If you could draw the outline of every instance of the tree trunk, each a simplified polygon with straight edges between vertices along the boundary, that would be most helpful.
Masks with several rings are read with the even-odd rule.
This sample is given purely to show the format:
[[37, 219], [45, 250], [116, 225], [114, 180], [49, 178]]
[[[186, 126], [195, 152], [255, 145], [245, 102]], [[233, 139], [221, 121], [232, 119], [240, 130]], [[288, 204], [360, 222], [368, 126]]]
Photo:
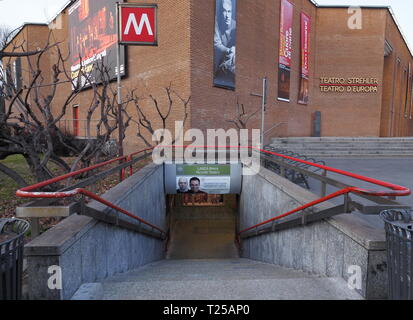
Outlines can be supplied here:
[[36, 177], [37, 181], [41, 182], [52, 178], [53, 177], [49, 170], [41, 165], [41, 161], [39, 157], [36, 160], [36, 156], [24, 155], [25, 158], [32, 172]]
[[71, 170], [70, 166], [62, 159], [60, 157], [53, 155], [52, 154], [49, 161], [54, 163], [64, 170], [66, 172], [64, 173], [69, 173]]
[[11, 169], [0, 163], [0, 172], [1, 172], [8, 176], [16, 182], [19, 188], [22, 188], [27, 186], [27, 182], [15, 171], [12, 169]]

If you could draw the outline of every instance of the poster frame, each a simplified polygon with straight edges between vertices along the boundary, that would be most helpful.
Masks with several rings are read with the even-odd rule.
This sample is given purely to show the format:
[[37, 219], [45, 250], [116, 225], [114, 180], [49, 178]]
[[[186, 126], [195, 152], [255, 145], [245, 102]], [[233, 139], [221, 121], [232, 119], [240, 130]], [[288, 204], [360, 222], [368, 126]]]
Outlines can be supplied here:
[[[214, 87], [235, 91], [236, 89], [236, 73], [237, 67], [236, 69], [237, 60], [236, 62], [237, 53], [235, 53], [235, 65], [234, 80], [233, 84], [228, 85], [220, 83], [217, 83], [216, 70], [215, 71], [216, 59], [217, 59], [214, 41], [213, 42], [213, 58], [212, 69], [213, 87]], [[238, 0], [231, 0], [235, 2], [235, 12], [232, 17], [235, 21], [236, 25], [235, 30], [235, 48], [237, 48], [237, 31], [238, 27], [237, 22], [238, 15], [237, 17], [238, 7]], [[217, 24], [218, 14], [217, 9], [218, 11], [218, 4], [219, 4], [224, 0], [215, 0], [214, 9], [214, 38], [215, 36], [216, 28]]]
[[[106, 57], [106, 64], [113, 66], [109, 69], [111, 69], [112, 74], [109, 80], [107, 80], [111, 83], [117, 81], [116, 63], [117, 49], [117, 45], [118, 37], [116, 41], [110, 48], [111, 50], [111, 55], [113, 60], [108, 60]], [[123, 68], [120, 74], [121, 78], [127, 78], [129, 74], [128, 71], [128, 50], [126, 46], [123, 46], [120, 48], [121, 52], [120, 57]], [[97, 79], [97, 81], [93, 82], [88, 81], [84, 84], [79, 86], [79, 88], [74, 87], [77, 83], [78, 77], [70, 78], [71, 82], [72, 90], [77, 90], [84, 91], [92, 89], [94, 84], [98, 85], [102, 85], [102, 80]], [[73, 13], [71, 9], [75, 7], [80, 0], [78, 0], [69, 5], [68, 12], [68, 26], [70, 31], [72, 23], [70, 16]], [[70, 52], [70, 74], [74, 71], [71, 69], [75, 66], [73, 52]], [[112, 3], [115, 9], [118, 4], [124, 4], [124, 0], [118, 0]], [[117, 27], [115, 24], [115, 34], [117, 38], [118, 36]], [[83, 65], [82, 68], [84, 68], [90, 64], [84, 64], [85, 59], [82, 61]], [[70, 41], [73, 41], [71, 32], [69, 32], [69, 37]], [[90, 63], [94, 64], [96, 60]], [[115, 15], [116, 18], [116, 12]], [[81, 58], [84, 59], [84, 57]]]
[[[279, 41], [278, 60], [278, 74], [277, 78], [278, 78], [277, 101], [290, 102], [291, 98], [291, 78], [292, 56], [293, 31], [294, 9], [294, 5], [287, 0], [281, 0], [280, 3]], [[286, 64], [284, 60], [288, 58], [281, 54], [282, 48], [288, 48], [288, 42], [291, 46], [290, 50], [291, 56], [288, 60], [289, 65]], [[281, 81], [283, 76], [288, 78], [288, 80], [283, 81], [288, 84], [286, 92], [281, 90]], [[284, 37], [284, 30], [289, 30], [287, 29], [291, 29], [291, 41], [288, 41], [286, 36], [284, 42], [282, 41]], [[288, 5], [288, 9], [291, 11], [291, 15], [286, 15], [290, 12], [286, 10]]]

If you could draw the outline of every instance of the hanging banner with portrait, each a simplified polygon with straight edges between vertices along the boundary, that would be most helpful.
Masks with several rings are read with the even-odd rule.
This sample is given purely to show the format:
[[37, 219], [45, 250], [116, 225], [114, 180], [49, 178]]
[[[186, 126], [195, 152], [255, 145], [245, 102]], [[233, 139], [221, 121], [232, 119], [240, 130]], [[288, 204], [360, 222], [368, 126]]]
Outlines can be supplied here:
[[293, 5], [289, 1], [285, 0], [281, 0], [280, 21], [280, 30], [279, 51], [278, 86], [278, 100], [290, 102], [290, 79], [291, 69], [292, 47], [292, 35], [293, 13]]
[[[102, 80], [102, 76], [112, 79], [116, 79], [117, 74], [116, 65], [117, 32], [116, 27], [116, 2], [124, 2], [117, 0], [78, 0], [72, 4], [69, 10], [70, 53], [71, 57], [71, 78], [75, 88], [78, 84], [82, 88], [88, 87], [95, 83], [100, 83]], [[120, 70], [121, 76], [125, 75], [125, 51], [122, 45], [120, 58], [121, 60]], [[103, 62], [108, 71], [108, 75], [98, 71], [97, 64]]]
[[300, 88], [298, 100], [298, 103], [306, 105], [308, 104], [309, 96], [309, 58], [310, 38], [311, 22], [311, 18], [307, 15], [305, 13], [301, 13], [301, 69]]
[[220, 87], [231, 89], [235, 89], [236, 41], [236, 22], [237, 0], [216, 0], [215, 20], [214, 43], [214, 85]]

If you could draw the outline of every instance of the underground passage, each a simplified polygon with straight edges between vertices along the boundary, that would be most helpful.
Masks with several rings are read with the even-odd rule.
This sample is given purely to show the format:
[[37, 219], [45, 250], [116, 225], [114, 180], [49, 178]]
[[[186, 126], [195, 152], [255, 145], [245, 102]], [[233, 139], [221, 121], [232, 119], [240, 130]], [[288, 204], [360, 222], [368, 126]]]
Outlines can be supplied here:
[[[35, 192], [51, 181], [18, 190], [18, 195], [40, 199], [17, 209], [19, 217], [39, 217], [43, 214], [66, 216], [61, 222], [26, 245], [25, 252], [28, 267], [27, 299], [261, 299], [366, 299], [382, 298], [386, 296], [386, 247], [382, 232], [373, 228], [361, 216], [376, 214], [383, 209], [408, 207], [384, 196], [402, 196], [410, 193], [403, 187], [330, 167], [310, 159], [305, 160], [268, 150], [259, 150], [261, 157], [259, 171], [250, 175], [242, 175], [245, 164], [240, 163], [164, 164], [147, 164], [136, 172], [132, 171], [132, 165], [150, 156], [150, 151], [138, 154], [117, 166], [82, 180], [67, 190], [52, 192]], [[101, 196], [85, 189], [86, 185], [117, 171], [122, 172], [123, 181]], [[61, 288], [51, 290], [47, 285], [50, 277], [48, 270], [51, 265], [58, 266], [61, 273]], [[332, 173], [349, 177], [366, 183], [375, 184], [376, 188], [367, 189], [342, 183]], [[75, 201], [63, 204], [56, 199], [64, 197]], [[349, 287], [355, 276], [354, 272], [360, 272], [360, 278]], [[315, 183], [320, 185], [317, 193], [309, 187]], [[65, 180], [77, 172], [56, 179]], [[330, 193], [330, 186], [339, 190]], [[83, 197], [73, 199], [76, 194]]]

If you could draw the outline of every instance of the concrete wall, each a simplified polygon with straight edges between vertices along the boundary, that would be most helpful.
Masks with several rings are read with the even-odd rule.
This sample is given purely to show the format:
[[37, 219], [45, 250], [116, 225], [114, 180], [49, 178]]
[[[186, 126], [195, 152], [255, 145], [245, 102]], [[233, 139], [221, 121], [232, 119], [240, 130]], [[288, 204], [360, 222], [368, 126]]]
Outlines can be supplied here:
[[[349, 266], [360, 266], [362, 280], [361, 289], [356, 291], [368, 299], [376, 299], [387, 298], [387, 268], [384, 230], [373, 229], [362, 220], [350, 214], [343, 214], [331, 218], [303, 226], [246, 239], [242, 240], [242, 257], [266, 262], [329, 277], [341, 277], [347, 280], [354, 272], [348, 274]], [[240, 201], [240, 230], [279, 215], [318, 198], [318, 196], [267, 170], [262, 168], [260, 174], [253, 176], [246, 176], [243, 180], [243, 189]], [[314, 207], [315, 212], [334, 205], [326, 203]]]
[[[70, 299], [82, 283], [92, 283], [117, 273], [121, 273], [164, 258], [165, 252], [164, 242], [155, 238], [107, 224], [88, 217], [75, 214], [69, 217], [25, 246], [25, 254], [28, 263], [29, 299]], [[165, 210], [166, 206], [163, 183], [163, 167], [151, 164], [145, 167], [119, 185], [105, 193], [104, 198], [133, 213], [147, 221], [165, 230]], [[48, 274], [48, 268], [54, 265], [60, 266], [62, 270], [62, 290], [49, 290], [48, 285], [48, 280], [53, 274]], [[99, 203], [92, 202], [88, 205], [99, 210], [111, 211]], [[125, 220], [131, 221], [129, 217]]]

